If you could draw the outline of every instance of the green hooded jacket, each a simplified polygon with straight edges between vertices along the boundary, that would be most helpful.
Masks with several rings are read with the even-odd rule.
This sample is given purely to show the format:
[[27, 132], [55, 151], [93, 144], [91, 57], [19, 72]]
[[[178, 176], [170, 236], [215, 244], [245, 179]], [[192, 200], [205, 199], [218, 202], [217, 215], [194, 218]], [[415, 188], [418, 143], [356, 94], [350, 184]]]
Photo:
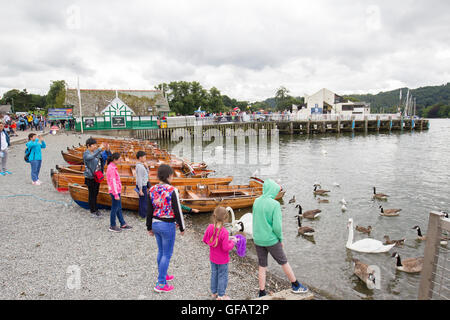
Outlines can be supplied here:
[[264, 183], [262, 196], [256, 199], [253, 205], [253, 237], [255, 245], [266, 247], [272, 246], [283, 240], [282, 231], [282, 219], [281, 206], [278, 201], [274, 200], [281, 188], [276, 182], [268, 178]]

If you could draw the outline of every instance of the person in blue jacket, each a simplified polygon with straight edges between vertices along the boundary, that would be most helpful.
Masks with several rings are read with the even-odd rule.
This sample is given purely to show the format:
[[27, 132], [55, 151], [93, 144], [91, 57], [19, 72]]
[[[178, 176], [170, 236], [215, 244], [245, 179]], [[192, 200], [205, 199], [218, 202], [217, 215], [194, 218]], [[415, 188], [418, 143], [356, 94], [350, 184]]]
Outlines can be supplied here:
[[41, 181], [39, 179], [39, 174], [42, 162], [42, 154], [41, 149], [46, 148], [46, 143], [42, 139], [42, 138], [38, 136], [34, 133], [30, 133], [28, 136], [29, 141], [26, 145], [29, 153], [29, 159], [31, 166], [31, 176], [33, 185], [41, 185]]

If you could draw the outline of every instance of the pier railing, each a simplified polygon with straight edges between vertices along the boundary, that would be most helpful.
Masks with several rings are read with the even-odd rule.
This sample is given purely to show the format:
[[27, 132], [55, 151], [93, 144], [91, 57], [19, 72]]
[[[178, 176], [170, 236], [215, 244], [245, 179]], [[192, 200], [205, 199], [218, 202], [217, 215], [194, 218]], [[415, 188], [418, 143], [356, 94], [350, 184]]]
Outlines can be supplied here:
[[450, 233], [450, 219], [444, 217], [442, 212], [431, 212], [429, 218], [428, 230], [427, 230], [425, 251], [418, 298], [421, 300], [450, 300], [450, 259], [449, 250], [446, 245], [441, 244], [442, 237], [448, 237]]
[[230, 116], [226, 115], [222, 116], [215, 116], [201, 117], [189, 116], [167, 117], [167, 128], [174, 128], [189, 127], [201, 125], [212, 125], [230, 123], [241, 123], [264, 122], [272, 122], [311, 121], [348, 121], [352, 120], [359, 121], [369, 120], [367, 121], [378, 120], [384, 121], [387, 120], [400, 120], [401, 116], [398, 114], [370, 114], [366, 115], [360, 114], [347, 115], [339, 114], [300, 114], [291, 113], [277, 114], [250, 114]]

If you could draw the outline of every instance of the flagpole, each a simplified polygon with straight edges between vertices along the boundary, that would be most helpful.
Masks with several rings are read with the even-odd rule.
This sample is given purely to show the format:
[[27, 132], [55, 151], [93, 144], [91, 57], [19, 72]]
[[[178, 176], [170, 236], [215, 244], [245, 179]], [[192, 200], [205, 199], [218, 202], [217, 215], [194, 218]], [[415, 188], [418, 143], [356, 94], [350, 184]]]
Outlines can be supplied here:
[[77, 75], [77, 90], [79, 102], [79, 107], [81, 122], [81, 131], [82, 135], [84, 133], [83, 126], [82, 110], [81, 97], [79, 82], [79, 78]]

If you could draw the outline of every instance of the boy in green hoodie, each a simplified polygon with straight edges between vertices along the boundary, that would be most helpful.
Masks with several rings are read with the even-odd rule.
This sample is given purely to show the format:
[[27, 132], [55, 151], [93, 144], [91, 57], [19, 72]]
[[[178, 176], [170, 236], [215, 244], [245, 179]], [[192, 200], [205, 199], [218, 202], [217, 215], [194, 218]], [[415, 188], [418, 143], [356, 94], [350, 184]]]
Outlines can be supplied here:
[[292, 292], [297, 293], [305, 293], [309, 290], [298, 282], [288, 262], [283, 249], [282, 222], [282, 216], [280, 203], [275, 199], [282, 188], [274, 181], [268, 178], [264, 183], [262, 196], [256, 199], [253, 205], [253, 238], [255, 245], [258, 258], [259, 268], [258, 276], [259, 280], [259, 297], [266, 295], [265, 289], [268, 254], [272, 256], [282, 268], [292, 285]]

